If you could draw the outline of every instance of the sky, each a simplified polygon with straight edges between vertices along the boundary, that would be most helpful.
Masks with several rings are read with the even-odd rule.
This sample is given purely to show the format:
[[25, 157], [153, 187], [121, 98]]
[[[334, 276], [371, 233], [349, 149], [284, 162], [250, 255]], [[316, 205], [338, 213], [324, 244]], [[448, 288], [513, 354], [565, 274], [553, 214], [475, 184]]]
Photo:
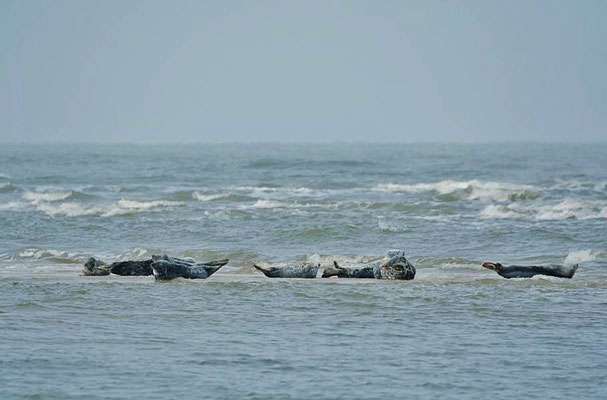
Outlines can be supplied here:
[[193, 142], [392, 142], [607, 141], [607, 2], [602, 0], [425, 1], [160, 1], [0, 0], [0, 142], [132, 142], [136, 143]]

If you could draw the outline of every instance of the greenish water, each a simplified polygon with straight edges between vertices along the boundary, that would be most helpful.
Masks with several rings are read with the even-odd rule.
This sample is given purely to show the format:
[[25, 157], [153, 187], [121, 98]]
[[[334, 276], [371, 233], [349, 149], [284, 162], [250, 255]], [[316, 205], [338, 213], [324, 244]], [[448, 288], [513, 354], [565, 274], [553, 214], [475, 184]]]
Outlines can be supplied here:
[[[607, 387], [607, 145], [422, 145], [202, 145], [184, 146], [2, 145], [0, 156], [0, 399], [130, 398], [470, 398], [605, 398]], [[354, 266], [378, 259], [390, 248], [405, 249], [418, 270], [414, 282], [333, 279], [269, 280], [252, 269], [253, 261], [281, 266], [308, 260], [327, 266], [334, 260]], [[145, 258], [160, 252], [201, 259], [230, 257], [230, 264], [208, 280], [155, 283], [151, 277], [81, 277], [81, 262], [91, 254], [107, 261]], [[479, 266], [485, 260], [524, 264], [581, 263], [572, 280], [544, 277], [506, 280]]]

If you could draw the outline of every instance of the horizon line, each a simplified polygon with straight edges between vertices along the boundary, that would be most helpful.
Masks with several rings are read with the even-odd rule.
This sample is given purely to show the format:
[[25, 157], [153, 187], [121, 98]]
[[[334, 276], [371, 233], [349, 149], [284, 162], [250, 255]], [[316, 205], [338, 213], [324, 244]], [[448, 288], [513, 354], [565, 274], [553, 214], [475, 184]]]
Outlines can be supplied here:
[[382, 141], [352, 140], [316, 141], [312, 140], [306, 141], [295, 141], [291, 140], [287, 141], [276, 140], [246, 141], [242, 140], [226, 141], [201, 140], [199, 141], [181, 141], [177, 140], [173, 141], [157, 140], [159, 141], [113, 140], [108, 141], [66, 140], [9, 140], [5, 141], [0, 139], [0, 144], [13, 145], [61, 144], [80, 145], [249, 145], [260, 144], [303, 145], [338, 144], [362, 144], [366, 145], [423, 144], [531, 144], [607, 144], [607, 139], [603, 140], [583, 140], [579, 141], [557, 140], [456, 140], [450, 141], [428, 140], [394, 141]]

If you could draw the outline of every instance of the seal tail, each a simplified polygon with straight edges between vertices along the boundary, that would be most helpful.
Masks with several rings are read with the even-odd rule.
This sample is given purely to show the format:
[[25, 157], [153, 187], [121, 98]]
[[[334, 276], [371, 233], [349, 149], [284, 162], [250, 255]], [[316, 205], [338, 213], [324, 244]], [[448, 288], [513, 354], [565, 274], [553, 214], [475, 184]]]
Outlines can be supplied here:
[[265, 269], [257, 264], [253, 264], [254, 268], [258, 270], [264, 274], [265, 275], [266, 275], [270, 272], [266, 269]]

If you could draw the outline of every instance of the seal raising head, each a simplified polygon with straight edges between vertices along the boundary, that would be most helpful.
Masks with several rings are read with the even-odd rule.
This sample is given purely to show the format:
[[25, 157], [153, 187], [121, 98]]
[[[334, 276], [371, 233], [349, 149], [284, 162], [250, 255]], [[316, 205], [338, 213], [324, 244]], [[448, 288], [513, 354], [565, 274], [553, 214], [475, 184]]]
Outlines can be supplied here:
[[325, 268], [322, 277], [325, 278], [335, 276], [342, 278], [362, 278], [396, 280], [410, 280], [414, 279], [416, 271], [412, 263], [407, 260], [405, 256], [405, 252], [401, 250], [390, 250], [385, 257], [381, 260], [360, 268], [349, 268], [340, 266], [334, 260], [334, 267]]
[[375, 279], [406, 280], [410, 280], [414, 279], [416, 272], [414, 265], [407, 260], [405, 256], [405, 251], [401, 250], [390, 250], [379, 265], [375, 266], [373, 271]]
[[90, 256], [84, 264], [83, 269], [83, 274], [86, 276], [104, 276], [110, 274], [110, 267], [102, 261], [94, 258]]

